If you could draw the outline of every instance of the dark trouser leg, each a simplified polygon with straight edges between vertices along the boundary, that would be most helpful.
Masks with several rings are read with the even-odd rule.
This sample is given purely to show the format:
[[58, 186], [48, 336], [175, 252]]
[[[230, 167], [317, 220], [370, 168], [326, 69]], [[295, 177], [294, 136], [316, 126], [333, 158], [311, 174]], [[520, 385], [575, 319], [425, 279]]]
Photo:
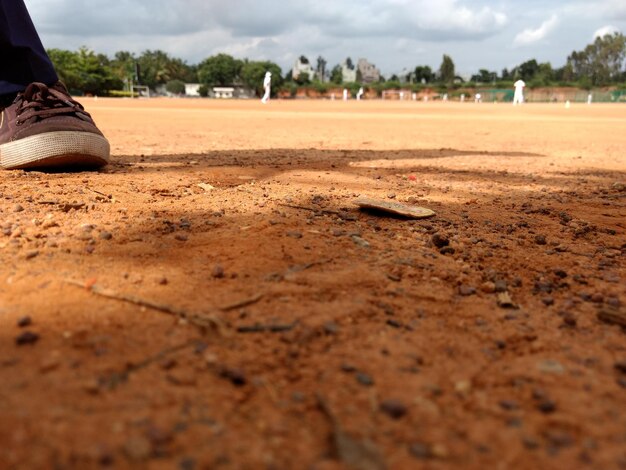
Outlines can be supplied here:
[[23, 0], [0, 0], [0, 96], [13, 94], [24, 90], [28, 84], [35, 81], [50, 85], [56, 82], [58, 78], [53, 66], [39, 38]]

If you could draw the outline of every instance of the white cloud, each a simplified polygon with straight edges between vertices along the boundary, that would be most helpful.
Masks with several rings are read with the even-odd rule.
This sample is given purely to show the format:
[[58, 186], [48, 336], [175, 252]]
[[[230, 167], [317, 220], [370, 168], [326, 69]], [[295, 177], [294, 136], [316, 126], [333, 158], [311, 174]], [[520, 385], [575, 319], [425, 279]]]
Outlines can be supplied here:
[[534, 44], [544, 39], [555, 29], [558, 24], [558, 19], [556, 15], [553, 15], [552, 17], [542, 23], [540, 27], [536, 29], [529, 28], [523, 31], [516, 36], [514, 40], [514, 45], [519, 46], [525, 46]]
[[619, 32], [619, 29], [613, 26], [609, 25], [608, 25], [599, 29], [594, 33], [593, 38], [594, 40], [599, 37], [603, 37], [608, 34], [609, 35], [610, 35], [616, 32]]
[[622, 0], [605, 0], [605, 6], [604, 8], [605, 12], [605, 16], [611, 20], [626, 20], [626, 1]]
[[[573, 49], [583, 47], [594, 30], [608, 23], [626, 31], [626, 0], [437, 0], [73, 0], [25, 0], [44, 43], [47, 48], [76, 49], [82, 45], [111, 56], [115, 51], [124, 50], [139, 53], [147, 49], [159, 49], [194, 64], [217, 52], [228, 52], [240, 58], [275, 61], [286, 71], [292, 66], [294, 57], [304, 54], [313, 60], [320, 54], [334, 65], [349, 56], [355, 60], [363, 56], [379, 66], [385, 74], [417, 65], [439, 66], [443, 54], [451, 55], [461, 73], [473, 74], [480, 68], [498, 69], [513, 63], [520, 63], [532, 57], [560, 65]], [[559, 28], [558, 40], [544, 41], [559, 21], [551, 14], [557, 11], [563, 27]], [[513, 38], [517, 46], [529, 46], [512, 50]], [[545, 18], [551, 18], [537, 28]]]

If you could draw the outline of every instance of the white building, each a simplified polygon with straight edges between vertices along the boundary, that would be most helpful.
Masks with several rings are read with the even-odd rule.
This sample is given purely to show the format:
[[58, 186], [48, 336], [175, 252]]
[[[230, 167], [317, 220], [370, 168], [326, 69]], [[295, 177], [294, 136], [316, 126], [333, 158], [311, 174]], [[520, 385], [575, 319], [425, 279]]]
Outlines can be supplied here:
[[360, 74], [362, 83], [375, 83], [380, 81], [380, 70], [376, 68], [374, 64], [369, 63], [365, 58], [361, 58], [358, 60], [357, 69]]
[[232, 99], [234, 96], [235, 88], [233, 87], [213, 87], [213, 96], [214, 98], [223, 99]]
[[198, 97], [200, 96], [199, 89], [201, 85], [202, 84], [196, 83], [186, 83], [185, 86], [185, 95], [191, 97]]
[[341, 64], [342, 70], [342, 77], [343, 83], [351, 83], [356, 82], [357, 76], [357, 71], [353, 64], [349, 65], [347, 59]]
[[310, 80], [313, 80], [316, 74], [315, 71], [308, 60], [304, 61], [305, 57], [301, 55], [295, 62], [292, 71], [292, 75], [293, 79], [298, 79], [301, 74], [306, 74]]

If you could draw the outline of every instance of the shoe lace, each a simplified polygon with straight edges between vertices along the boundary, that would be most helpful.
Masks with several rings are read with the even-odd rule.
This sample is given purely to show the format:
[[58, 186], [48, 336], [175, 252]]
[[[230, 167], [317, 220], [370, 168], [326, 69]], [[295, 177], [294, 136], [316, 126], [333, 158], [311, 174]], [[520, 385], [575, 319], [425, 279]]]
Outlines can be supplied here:
[[63, 92], [40, 83], [31, 83], [23, 93], [18, 94], [14, 102], [18, 104], [16, 112], [17, 118], [16, 124], [20, 125], [27, 122], [36, 122], [50, 117], [64, 115], [72, 115], [88, 122], [91, 122], [91, 115], [85, 111], [82, 105]]

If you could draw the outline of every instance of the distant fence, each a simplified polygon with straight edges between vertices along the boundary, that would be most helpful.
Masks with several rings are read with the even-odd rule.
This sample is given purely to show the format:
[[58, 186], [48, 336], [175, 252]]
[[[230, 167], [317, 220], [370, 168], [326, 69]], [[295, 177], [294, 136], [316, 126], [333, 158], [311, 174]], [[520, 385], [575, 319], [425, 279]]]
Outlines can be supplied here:
[[[542, 88], [537, 90], [525, 90], [524, 95], [525, 101], [530, 102], [564, 102], [568, 101], [573, 102], [587, 102], [591, 93], [591, 102], [602, 103], [626, 103], [626, 90], [602, 91], [590, 91], [571, 89], [571, 90]], [[494, 101], [503, 102], [513, 102], [514, 92], [512, 89], [491, 89], [489, 90], [481, 90], [482, 99], [486, 102]]]

